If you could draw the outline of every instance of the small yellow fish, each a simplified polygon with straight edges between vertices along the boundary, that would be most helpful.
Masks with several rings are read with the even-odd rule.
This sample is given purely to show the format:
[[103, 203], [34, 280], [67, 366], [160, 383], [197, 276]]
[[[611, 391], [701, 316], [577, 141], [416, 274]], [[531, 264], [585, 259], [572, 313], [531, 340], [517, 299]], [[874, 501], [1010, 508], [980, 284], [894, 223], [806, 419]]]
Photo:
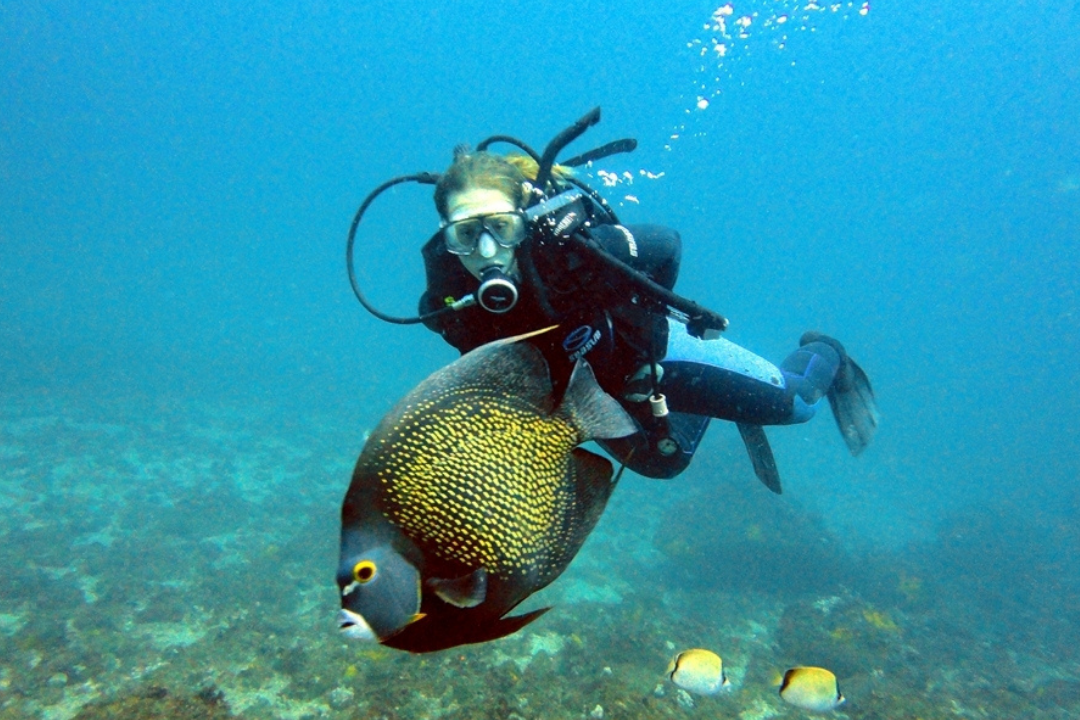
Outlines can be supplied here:
[[790, 704], [808, 711], [822, 713], [831, 711], [846, 700], [840, 692], [835, 674], [825, 668], [806, 666], [798, 666], [787, 670], [784, 675], [779, 690], [780, 697]]
[[705, 649], [690, 649], [677, 654], [670, 662], [665, 673], [675, 684], [687, 691], [703, 695], [713, 695], [729, 687], [730, 683], [724, 672], [722, 660], [717, 654]]

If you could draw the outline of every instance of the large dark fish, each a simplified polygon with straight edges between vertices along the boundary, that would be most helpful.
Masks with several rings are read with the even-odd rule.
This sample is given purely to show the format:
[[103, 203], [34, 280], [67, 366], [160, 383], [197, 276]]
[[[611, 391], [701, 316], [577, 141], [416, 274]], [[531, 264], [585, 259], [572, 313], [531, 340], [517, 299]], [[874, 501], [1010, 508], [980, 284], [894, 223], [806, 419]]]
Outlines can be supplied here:
[[552, 582], [571, 562], [598, 520], [613, 488], [611, 462], [576, 446], [589, 439], [627, 436], [637, 430], [632, 420], [612, 397], [602, 391], [587, 364], [579, 360], [559, 406], [555, 409], [549, 370], [540, 350], [518, 337], [482, 345], [429, 377], [397, 404], [372, 432], [358, 460], [342, 509], [341, 558], [337, 576], [342, 602], [339, 620], [343, 634], [414, 652], [426, 652], [495, 639], [517, 631], [548, 609], [505, 618], [523, 599]]

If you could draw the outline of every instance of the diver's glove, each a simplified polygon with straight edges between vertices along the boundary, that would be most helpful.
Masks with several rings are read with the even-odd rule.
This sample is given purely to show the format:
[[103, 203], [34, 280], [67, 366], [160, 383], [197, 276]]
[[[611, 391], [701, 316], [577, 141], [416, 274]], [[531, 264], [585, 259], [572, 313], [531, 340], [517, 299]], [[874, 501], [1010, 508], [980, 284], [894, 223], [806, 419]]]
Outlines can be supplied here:
[[840, 363], [827, 395], [834, 417], [851, 454], [857, 456], [869, 445], [877, 428], [879, 416], [873, 391], [867, 375], [847, 354], [840, 342], [828, 336], [812, 331], [804, 334], [800, 340], [800, 347], [816, 342], [822, 343], [834, 349], [840, 357]]

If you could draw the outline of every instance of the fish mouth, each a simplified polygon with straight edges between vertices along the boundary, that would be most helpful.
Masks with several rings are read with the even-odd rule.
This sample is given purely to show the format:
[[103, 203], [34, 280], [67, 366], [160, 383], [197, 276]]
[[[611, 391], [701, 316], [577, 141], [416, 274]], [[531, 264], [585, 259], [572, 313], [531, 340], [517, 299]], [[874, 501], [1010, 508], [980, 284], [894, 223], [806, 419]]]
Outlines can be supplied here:
[[364, 618], [360, 614], [344, 609], [340, 609], [338, 616], [338, 623], [340, 632], [348, 639], [368, 642], [377, 641], [378, 637]]

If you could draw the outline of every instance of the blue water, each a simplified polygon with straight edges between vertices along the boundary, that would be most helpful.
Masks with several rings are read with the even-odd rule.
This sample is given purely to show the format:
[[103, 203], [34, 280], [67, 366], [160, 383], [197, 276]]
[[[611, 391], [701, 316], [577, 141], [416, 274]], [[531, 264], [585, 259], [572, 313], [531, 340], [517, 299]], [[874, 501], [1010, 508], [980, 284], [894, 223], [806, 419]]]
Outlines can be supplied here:
[[[591, 698], [559, 703], [541, 689], [567, 685], [597, 699], [614, 718], [621, 703], [664, 718], [686, 712], [673, 688], [653, 695], [671, 646], [713, 643], [743, 663], [731, 698], [698, 700], [731, 712], [761, 710], [766, 665], [801, 661], [783, 644], [794, 609], [835, 597], [853, 619], [821, 642], [847, 642], [851, 657], [828, 654], [859, 692], [847, 690], [850, 717], [870, 716], [873, 683], [891, 675], [887, 661], [867, 650], [866, 633], [882, 632], [922, 685], [890, 685], [945, 717], [954, 699], [975, 713], [987, 684], [1008, 695], [982, 699], [989, 717], [1067, 717], [1080, 710], [1080, 10], [1075, 3], [735, 3], [723, 37], [710, 18], [718, 6], [684, 0], [669, 3], [6, 3], [0, 8], [0, 717], [74, 717], [85, 706], [153, 687], [214, 697], [250, 716], [538, 716], [538, 704], [578, 718], [594, 708]], [[602, 186], [599, 169], [625, 177], [604, 191], [624, 220], [668, 223], [683, 233], [684, 258], [678, 290], [732, 319], [728, 338], [777, 362], [813, 327], [840, 339], [871, 376], [883, 417], [874, 446], [856, 460], [847, 455], [826, 407], [811, 424], [770, 430], [786, 494], [776, 499], [755, 484], [732, 427], [715, 422], [694, 466], [677, 481], [628, 478], [568, 577], [545, 592], [565, 601], [521, 636], [462, 654], [479, 668], [511, 668], [530, 690], [484, 685], [485, 699], [423, 703], [419, 659], [340, 647], [331, 618], [339, 500], [366, 431], [415, 383], [456, 356], [435, 334], [381, 323], [350, 294], [344, 268], [344, 241], [353, 213], [372, 187], [395, 174], [442, 170], [456, 144], [515, 134], [536, 148], [593, 106], [603, 107], [603, 121], [570, 149], [576, 152], [615, 138], [637, 137], [634, 154], [605, 159], [586, 178]], [[419, 248], [437, 225], [428, 187], [400, 187], [375, 206], [361, 236], [361, 281], [383, 311], [410, 316], [423, 285]], [[255, 594], [292, 620], [265, 652], [271, 669], [238, 657], [260, 634], [230, 643], [206, 629], [246, 624], [237, 615]], [[977, 652], [941, 657], [941, 646], [994, 648], [1013, 664], [982, 684], [948, 685], [978, 664]], [[616, 642], [625, 621], [648, 627], [657, 658], [641, 660]], [[413, 701], [352, 697], [382, 677]], [[162, 628], [139, 634], [143, 616], [171, 617], [171, 631], [187, 639], [160, 641]], [[595, 690], [593, 675], [606, 667], [624, 690]], [[287, 568], [286, 584], [266, 582], [266, 566]], [[555, 665], [498, 662], [498, 655], [540, 658]], [[236, 667], [261, 667], [261, 680], [243, 681]], [[723, 598], [723, 622], [704, 610]]]

